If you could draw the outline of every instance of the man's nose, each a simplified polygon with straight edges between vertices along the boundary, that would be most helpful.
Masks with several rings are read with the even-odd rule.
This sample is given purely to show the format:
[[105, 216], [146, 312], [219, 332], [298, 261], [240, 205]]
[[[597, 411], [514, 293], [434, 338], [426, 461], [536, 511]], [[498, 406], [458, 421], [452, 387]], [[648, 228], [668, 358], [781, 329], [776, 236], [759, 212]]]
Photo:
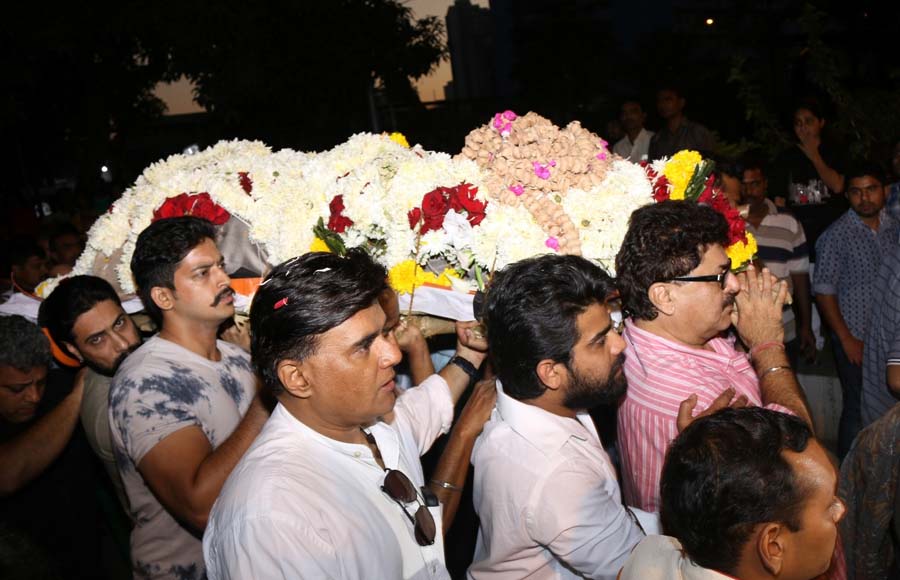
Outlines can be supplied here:
[[41, 396], [40, 389], [36, 383], [32, 383], [26, 390], [26, 401], [30, 403], [36, 404], [40, 402]]

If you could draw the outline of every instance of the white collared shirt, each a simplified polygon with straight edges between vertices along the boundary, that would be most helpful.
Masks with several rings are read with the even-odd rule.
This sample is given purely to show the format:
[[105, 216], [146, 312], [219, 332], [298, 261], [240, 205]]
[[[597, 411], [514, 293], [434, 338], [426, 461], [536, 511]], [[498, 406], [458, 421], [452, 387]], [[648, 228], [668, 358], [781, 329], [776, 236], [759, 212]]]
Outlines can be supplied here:
[[726, 575], [714, 570], [703, 568], [692, 561], [684, 552], [681, 544], [676, 538], [668, 536], [653, 536], [645, 539], [638, 545], [629, 557], [622, 571], [620, 580], [733, 580], [731, 576]]
[[[612, 466], [589, 415], [579, 412], [577, 420], [560, 416], [506, 396], [498, 380], [498, 397], [495, 410], [475, 445], [472, 461], [475, 467], [473, 501], [481, 522], [473, 564], [468, 571], [469, 578], [521, 578], [562, 579], [587, 577], [613, 580], [634, 546], [644, 538], [644, 534], [621, 503], [619, 486]], [[648, 533], [658, 533], [658, 517], [633, 509]]]
[[[307, 427], [279, 404], [255, 441], [229, 477], [212, 510], [202, 545], [210, 579], [330, 578], [439, 579], [450, 578], [444, 562], [440, 507], [430, 508], [438, 531], [433, 546], [418, 546], [412, 526], [400, 507], [380, 489], [385, 475], [368, 446], [334, 441]], [[447, 383], [435, 374], [418, 387], [409, 390], [396, 400], [393, 423], [380, 422], [369, 429], [375, 438], [386, 467], [404, 472], [418, 489], [425, 484], [419, 456], [452, 424], [453, 404]], [[418, 504], [407, 505], [408, 514], [415, 514]]]
[[627, 135], [615, 143], [613, 150], [614, 153], [635, 163], [648, 160], [648, 154], [651, 139], [654, 133], [642, 128], [634, 142], [633, 143]]

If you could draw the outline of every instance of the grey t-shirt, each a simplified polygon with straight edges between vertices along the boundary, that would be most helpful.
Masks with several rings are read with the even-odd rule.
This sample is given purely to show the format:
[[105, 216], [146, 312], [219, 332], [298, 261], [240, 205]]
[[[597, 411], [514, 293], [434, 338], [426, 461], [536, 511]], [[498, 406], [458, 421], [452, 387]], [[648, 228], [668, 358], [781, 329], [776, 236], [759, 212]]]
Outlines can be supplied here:
[[84, 379], [84, 391], [80, 413], [81, 423], [88, 441], [95, 453], [101, 461], [114, 487], [117, 496], [124, 510], [129, 511], [128, 502], [115, 460], [109, 422], [109, 394], [112, 378], [98, 373], [92, 369], [88, 369]]
[[110, 426], [117, 465], [128, 497], [135, 526], [131, 536], [132, 562], [135, 578], [169, 578], [183, 580], [205, 578], [201, 539], [177, 522], [159, 502], [136, 468], [145, 455], [164, 438], [186, 427], [200, 426], [214, 450], [230, 436], [246, 412], [255, 393], [255, 379], [248, 354], [237, 346], [221, 341], [216, 342], [222, 358], [217, 362], [206, 359], [174, 343], [155, 336], [128, 357], [115, 375], [110, 390]]

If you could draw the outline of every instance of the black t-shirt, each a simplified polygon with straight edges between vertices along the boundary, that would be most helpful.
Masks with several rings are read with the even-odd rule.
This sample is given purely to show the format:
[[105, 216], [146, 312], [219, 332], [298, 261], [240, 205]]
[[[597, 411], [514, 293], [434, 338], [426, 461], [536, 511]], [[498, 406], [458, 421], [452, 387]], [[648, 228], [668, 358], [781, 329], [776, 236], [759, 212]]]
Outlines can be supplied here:
[[[787, 200], [787, 206], [802, 226], [807, 240], [811, 261], [815, 262], [815, 244], [819, 236], [837, 219], [850, 207], [843, 193], [836, 193], [829, 190], [830, 196], [821, 203], [798, 203], [792, 199], [791, 190], [792, 184], [807, 184], [811, 181], [821, 180], [818, 173], [810, 160], [796, 144], [793, 144], [777, 158], [768, 181], [768, 194], [770, 198], [782, 197]], [[846, 156], [841, 148], [829, 142], [823, 142], [819, 151], [826, 164], [842, 175]]]
[[[97, 498], [97, 462], [79, 424], [69, 442], [57, 459], [40, 475], [14, 494], [0, 499], [0, 528], [7, 537], [5, 541], [33, 546], [60, 578], [105, 578], [100, 559], [101, 514]], [[49, 372], [44, 395], [35, 418], [24, 424], [13, 425], [0, 422], [0, 441], [8, 441], [25, 431], [39, 418], [54, 408], [71, 391], [74, 375], [73, 371], [53, 369]], [[22, 566], [44, 567], [45, 562], [21, 562]], [[22, 558], [36, 557], [32, 554]]]

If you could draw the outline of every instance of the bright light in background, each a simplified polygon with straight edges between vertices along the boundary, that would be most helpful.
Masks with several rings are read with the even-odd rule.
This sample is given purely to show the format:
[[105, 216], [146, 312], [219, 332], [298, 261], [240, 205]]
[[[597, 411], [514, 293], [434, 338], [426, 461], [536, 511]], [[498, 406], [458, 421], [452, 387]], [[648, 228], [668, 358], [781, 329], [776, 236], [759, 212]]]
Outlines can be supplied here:
[[106, 165], [102, 165], [104, 166], [101, 166], [100, 171], [103, 173], [107, 173], [109, 170], [107, 166]]
[[705, 24], [708, 26], [712, 26], [715, 22], [713, 18], [708, 18], [705, 20]]

